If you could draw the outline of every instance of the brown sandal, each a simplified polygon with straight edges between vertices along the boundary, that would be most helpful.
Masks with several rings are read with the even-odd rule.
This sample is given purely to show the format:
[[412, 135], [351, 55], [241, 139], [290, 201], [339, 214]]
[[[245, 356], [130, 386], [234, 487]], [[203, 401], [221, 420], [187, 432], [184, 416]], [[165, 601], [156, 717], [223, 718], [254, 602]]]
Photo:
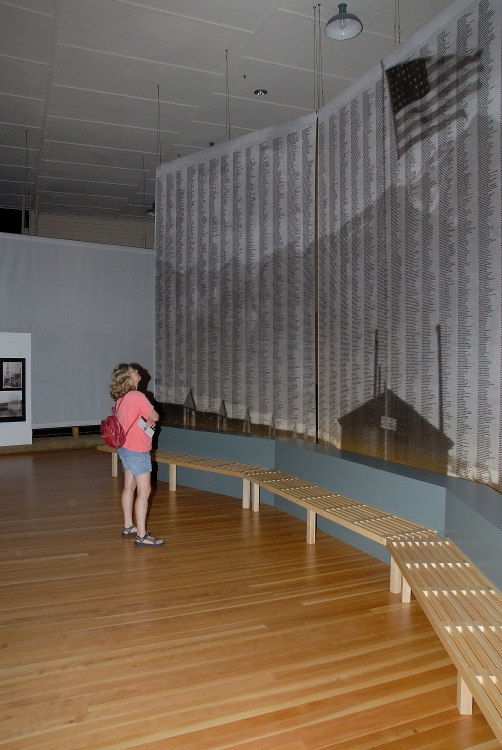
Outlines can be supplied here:
[[166, 543], [163, 539], [157, 538], [149, 534], [149, 532], [145, 532], [147, 533], [142, 537], [136, 535], [136, 538], [134, 542], [134, 546], [138, 546], [157, 547], [162, 546]]

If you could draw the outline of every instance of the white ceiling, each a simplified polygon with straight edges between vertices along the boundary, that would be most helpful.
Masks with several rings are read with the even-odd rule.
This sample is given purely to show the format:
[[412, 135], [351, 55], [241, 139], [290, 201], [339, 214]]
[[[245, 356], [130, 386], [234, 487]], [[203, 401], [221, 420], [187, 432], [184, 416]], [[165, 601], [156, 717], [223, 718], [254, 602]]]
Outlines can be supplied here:
[[[24, 194], [32, 205], [37, 195], [40, 212], [102, 217], [139, 217], [154, 200], [154, 175], [158, 157], [158, 132], [162, 164], [228, 139], [227, 102], [231, 138], [298, 117], [315, 109], [314, 7], [320, 9], [322, 27], [338, 10], [337, 0], [317, 5], [307, 0], [0, 0], [0, 208], [21, 208]], [[340, 42], [321, 37], [324, 102], [329, 101], [395, 49], [395, 10], [398, 5], [402, 43], [447, 6], [451, 0], [349, 0], [347, 10], [359, 16], [365, 28], [357, 38]], [[262, 99], [253, 94], [260, 87], [269, 91]], [[226, 93], [226, 49], [228, 53], [228, 97]]]

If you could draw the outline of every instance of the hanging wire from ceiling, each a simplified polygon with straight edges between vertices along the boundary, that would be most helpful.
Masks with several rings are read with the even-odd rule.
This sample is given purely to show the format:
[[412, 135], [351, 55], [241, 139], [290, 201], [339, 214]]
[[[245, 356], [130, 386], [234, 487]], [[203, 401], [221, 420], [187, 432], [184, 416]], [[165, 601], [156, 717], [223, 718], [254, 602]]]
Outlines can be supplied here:
[[28, 155], [28, 129], [26, 129], [25, 134], [25, 178], [23, 208], [23, 218], [22, 222], [23, 232], [24, 234], [29, 228], [29, 206], [28, 183], [29, 168]]
[[[161, 137], [160, 105], [160, 85], [157, 85], [157, 123], [156, 127], [157, 143], [157, 166], [161, 166], [162, 162]], [[152, 205], [145, 213], [145, 217], [151, 218], [155, 218], [155, 201]], [[143, 172], [144, 170], [144, 156], [143, 158]], [[145, 229], [145, 243], [146, 241], [146, 227]]]
[[160, 85], [157, 85], [157, 162], [159, 166], [162, 162], [161, 143], [161, 137], [160, 114]]
[[323, 78], [322, 65], [322, 52], [321, 13], [321, 5], [313, 6], [314, 16], [314, 111], [318, 111], [324, 104]]
[[228, 55], [228, 50], [229, 49], [225, 50], [226, 70], [225, 102], [226, 106], [225, 113], [225, 126], [226, 140], [231, 141], [230, 111], [230, 103], [229, 80]]
[[317, 50], [318, 42], [317, 19], [317, 6], [313, 6], [314, 24], [314, 39], [313, 43], [314, 47], [314, 85], [313, 110], [317, 112], [318, 106], [318, 99], [317, 95], [318, 93], [317, 70], [317, 63], [318, 55]]
[[395, 0], [394, 21], [394, 47], [400, 46], [401, 40], [400, 14], [400, 0]]
[[147, 240], [146, 239], [146, 218], [147, 220], [146, 211], [146, 185], [145, 162], [145, 155], [143, 154], [142, 160], [143, 182], [143, 247], [145, 250], [147, 246], [146, 244]]

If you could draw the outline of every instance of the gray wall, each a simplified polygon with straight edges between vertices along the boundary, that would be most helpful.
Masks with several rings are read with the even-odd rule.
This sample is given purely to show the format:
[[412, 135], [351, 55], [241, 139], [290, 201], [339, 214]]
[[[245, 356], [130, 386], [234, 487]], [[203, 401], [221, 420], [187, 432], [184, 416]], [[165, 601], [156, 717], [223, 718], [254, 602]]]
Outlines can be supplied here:
[[136, 362], [148, 370], [153, 379], [154, 262], [153, 251], [122, 247], [0, 233], [0, 328], [3, 332], [32, 333], [32, 428], [98, 424], [109, 412], [111, 404], [108, 387], [111, 370], [121, 361]]

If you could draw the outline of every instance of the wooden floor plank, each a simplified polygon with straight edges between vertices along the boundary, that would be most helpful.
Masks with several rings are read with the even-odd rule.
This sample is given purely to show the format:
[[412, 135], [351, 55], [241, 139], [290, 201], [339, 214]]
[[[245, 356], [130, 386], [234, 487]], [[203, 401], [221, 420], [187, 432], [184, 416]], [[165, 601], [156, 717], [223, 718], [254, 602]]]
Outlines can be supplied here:
[[382, 750], [494, 750], [500, 748], [481, 713], [461, 717], [456, 710], [456, 672], [417, 603], [406, 605], [388, 591], [389, 567], [319, 531], [316, 545], [305, 545], [305, 527], [302, 521], [263, 504], [259, 515], [243, 509], [239, 500], [180, 487], [172, 494], [165, 483], [156, 484], [148, 527], [168, 540], [164, 549], [140, 549], [121, 537], [120, 478], [109, 477], [109, 455], [90, 450], [0, 457], [0, 484], [5, 520], [0, 531], [0, 615], [2, 622], [0, 677], [0, 750], [122, 750], [128, 748], [155, 750], [366, 750], [373, 747]]

